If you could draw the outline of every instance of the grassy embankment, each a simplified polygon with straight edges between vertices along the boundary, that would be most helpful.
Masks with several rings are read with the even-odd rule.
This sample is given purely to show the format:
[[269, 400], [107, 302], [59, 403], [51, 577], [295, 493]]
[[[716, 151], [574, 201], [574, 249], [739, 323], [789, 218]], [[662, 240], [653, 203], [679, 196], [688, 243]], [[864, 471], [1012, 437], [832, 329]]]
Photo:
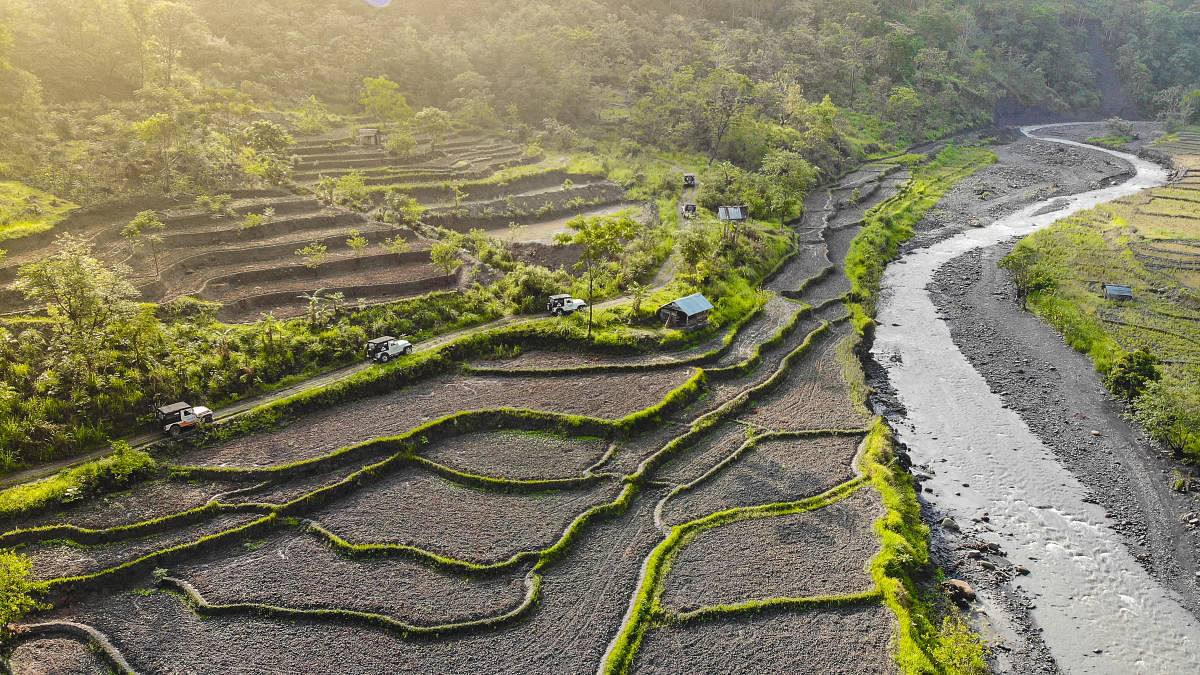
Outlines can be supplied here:
[[[1067, 344], [1088, 355], [1110, 389], [1131, 403], [1133, 413], [1153, 437], [1193, 460], [1200, 459], [1200, 333], [1200, 189], [1185, 182], [1148, 191], [1066, 218], [1020, 242], [1004, 263], [1027, 296], [1027, 306], [1062, 335]], [[1156, 362], [1156, 371], [1128, 377], [1133, 352], [1146, 349]], [[1103, 298], [1104, 282], [1132, 286], [1134, 300], [1124, 303]]]
[[[892, 435], [881, 422], [877, 422], [863, 458], [863, 472], [882, 496], [889, 513], [875, 525], [884, 547], [871, 566], [872, 576], [885, 601], [898, 620], [896, 661], [904, 673], [976, 673], [985, 671], [982, 643], [956, 617], [939, 617], [933, 605], [922, 596], [915, 579], [929, 572], [929, 530], [921, 521], [920, 510], [911, 476], [896, 465]], [[846, 260], [846, 273], [852, 283], [850, 309], [860, 340], [871, 334], [879, 286], [886, 263], [896, 256], [900, 244], [912, 236], [914, 226], [954, 184], [997, 159], [991, 151], [977, 147], [949, 147], [930, 162], [914, 167], [912, 179], [895, 195], [868, 212], [863, 230], [853, 241]], [[862, 383], [854, 390], [866, 390]]]
[[51, 229], [65, 218], [68, 213], [78, 207], [74, 204], [17, 182], [0, 181], [0, 244], [7, 240], [20, 238]]

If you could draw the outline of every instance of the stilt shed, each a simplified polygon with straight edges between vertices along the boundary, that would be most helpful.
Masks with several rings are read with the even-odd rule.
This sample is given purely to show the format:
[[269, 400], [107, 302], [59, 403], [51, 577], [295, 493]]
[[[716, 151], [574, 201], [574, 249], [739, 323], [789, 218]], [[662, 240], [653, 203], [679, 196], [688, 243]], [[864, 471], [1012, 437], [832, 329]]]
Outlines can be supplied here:
[[662, 306], [657, 311], [658, 317], [664, 321], [667, 327], [685, 330], [695, 330], [707, 325], [709, 313], [714, 309], [713, 305], [703, 294], [697, 293], [673, 301]]
[[749, 213], [748, 206], [742, 205], [737, 206], [720, 206], [718, 210], [718, 216], [720, 220], [738, 223], [743, 223], [747, 221], [749, 217]]
[[382, 145], [382, 132], [377, 128], [360, 128], [358, 132], [358, 144], [362, 146], [378, 146]]

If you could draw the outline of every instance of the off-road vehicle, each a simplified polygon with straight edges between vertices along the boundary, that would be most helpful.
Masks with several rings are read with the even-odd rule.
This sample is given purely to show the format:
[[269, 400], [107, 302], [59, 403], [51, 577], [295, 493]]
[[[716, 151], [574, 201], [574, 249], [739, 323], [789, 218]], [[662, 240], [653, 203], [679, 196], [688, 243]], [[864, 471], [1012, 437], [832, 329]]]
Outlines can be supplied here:
[[193, 406], [185, 402], [178, 402], [170, 405], [159, 407], [156, 412], [156, 423], [165, 433], [177, 438], [186, 431], [202, 424], [211, 424], [214, 420], [214, 414], [212, 410], [203, 406]]
[[412, 352], [413, 346], [409, 341], [391, 336], [384, 336], [368, 341], [366, 347], [367, 358], [381, 363], [385, 363], [392, 359]]
[[581, 299], [575, 298], [568, 294], [551, 295], [547, 304], [547, 311], [554, 316], [561, 316], [570, 314], [586, 307], [587, 303]]

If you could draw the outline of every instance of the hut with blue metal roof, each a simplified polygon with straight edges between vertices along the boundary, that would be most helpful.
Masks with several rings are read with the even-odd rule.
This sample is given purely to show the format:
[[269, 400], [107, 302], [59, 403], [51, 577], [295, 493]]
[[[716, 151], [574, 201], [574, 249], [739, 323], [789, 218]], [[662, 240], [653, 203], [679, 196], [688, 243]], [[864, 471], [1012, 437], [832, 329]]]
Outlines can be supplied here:
[[1133, 300], [1133, 293], [1130, 286], [1114, 284], [1104, 284], [1104, 298], [1109, 300], [1124, 301], [1129, 301]]
[[714, 308], [713, 304], [701, 293], [696, 293], [691, 295], [677, 299], [658, 308], [657, 316], [664, 321], [667, 327], [685, 330], [695, 330], [707, 325], [709, 314]]

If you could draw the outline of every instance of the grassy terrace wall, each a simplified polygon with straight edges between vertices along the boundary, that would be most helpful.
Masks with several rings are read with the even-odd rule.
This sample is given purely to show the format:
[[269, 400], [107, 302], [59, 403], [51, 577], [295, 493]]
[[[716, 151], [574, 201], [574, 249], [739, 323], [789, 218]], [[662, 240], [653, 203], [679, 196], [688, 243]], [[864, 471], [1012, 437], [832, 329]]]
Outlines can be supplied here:
[[[972, 672], [986, 671], [981, 644], [974, 640], [958, 640], [938, 625], [932, 606], [921, 598], [915, 579], [929, 575], [929, 533], [920, 516], [920, 510], [911, 476], [896, 464], [893, 436], [882, 420], [877, 420], [866, 442], [861, 464], [865, 479], [880, 492], [888, 512], [875, 526], [884, 546], [870, 568], [876, 587], [899, 621], [896, 661], [903, 672], [912, 674]], [[863, 230], [853, 241], [846, 260], [846, 273], [851, 282], [851, 317], [861, 341], [858, 348], [863, 356], [873, 334], [875, 306], [885, 264], [897, 256], [900, 245], [914, 234], [913, 226], [959, 181], [997, 160], [995, 154], [984, 148], [946, 148], [932, 161], [914, 168], [912, 179], [895, 195], [866, 213]]]

